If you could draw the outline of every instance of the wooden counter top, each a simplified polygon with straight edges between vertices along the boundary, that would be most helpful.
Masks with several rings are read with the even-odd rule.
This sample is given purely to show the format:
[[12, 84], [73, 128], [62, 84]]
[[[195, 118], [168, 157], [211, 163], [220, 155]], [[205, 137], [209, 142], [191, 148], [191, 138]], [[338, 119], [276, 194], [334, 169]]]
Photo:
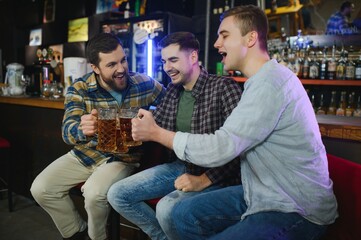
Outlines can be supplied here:
[[0, 103], [14, 104], [19, 105], [29, 106], [45, 108], [58, 109], [64, 110], [64, 98], [56, 99], [46, 99], [39, 97], [18, 96], [0, 96]]
[[[341, 139], [352, 140], [361, 142], [361, 118], [351, 117], [345, 117], [325, 115], [316, 115], [319, 125], [322, 137], [328, 137]], [[42, 108], [59, 109], [64, 110], [64, 103], [63, 105], [64, 98], [58, 99], [46, 99], [39, 97], [25, 97], [27, 96], [8, 97], [0, 96], [0, 103], [13, 104], [27, 106], [39, 107]]]
[[319, 124], [321, 135], [324, 137], [328, 137], [348, 140], [352, 140], [361, 142], [361, 118], [355, 117], [332, 116], [328, 115], [316, 115], [317, 120]]

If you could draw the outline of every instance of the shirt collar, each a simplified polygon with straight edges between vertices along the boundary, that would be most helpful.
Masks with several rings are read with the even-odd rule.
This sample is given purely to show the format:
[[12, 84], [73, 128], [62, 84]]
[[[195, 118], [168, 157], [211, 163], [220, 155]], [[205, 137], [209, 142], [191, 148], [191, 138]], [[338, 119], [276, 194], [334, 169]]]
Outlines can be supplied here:
[[200, 74], [192, 90], [192, 97], [193, 95], [196, 99], [203, 91], [203, 87], [204, 88], [208, 78], [208, 72], [203, 68], [205, 67], [200, 66], [201, 72], [200, 70]]

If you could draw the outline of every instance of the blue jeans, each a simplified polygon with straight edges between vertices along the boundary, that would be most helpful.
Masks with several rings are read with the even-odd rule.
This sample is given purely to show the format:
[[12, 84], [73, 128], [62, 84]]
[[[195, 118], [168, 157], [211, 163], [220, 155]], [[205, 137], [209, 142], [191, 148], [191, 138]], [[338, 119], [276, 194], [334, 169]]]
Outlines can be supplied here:
[[327, 226], [318, 225], [310, 222], [296, 213], [270, 212], [262, 212], [250, 215], [241, 221], [242, 214], [246, 211], [247, 207], [243, 194], [243, 187], [240, 185], [225, 188], [201, 194], [177, 203], [173, 208], [171, 218], [178, 220], [174, 222], [177, 233], [185, 240], [204, 239], [220, 240], [229, 239], [256, 240], [266, 239], [289, 240], [299, 240], [318, 239], [323, 235], [326, 230]]
[[[185, 173], [185, 164], [179, 160], [171, 163], [162, 164], [135, 174], [113, 184], [108, 191], [108, 200], [115, 210], [128, 220], [139, 227], [149, 236], [153, 239], [178, 239], [174, 226], [174, 222], [169, 217], [172, 209], [175, 204], [182, 200], [198, 194], [201, 192], [184, 192], [176, 190], [174, 186], [174, 182], [177, 177]], [[151, 199], [158, 198], [163, 197], [157, 204], [156, 212], [148, 205], [143, 201]], [[219, 188], [218, 186], [213, 186], [201, 191], [204, 192]]]

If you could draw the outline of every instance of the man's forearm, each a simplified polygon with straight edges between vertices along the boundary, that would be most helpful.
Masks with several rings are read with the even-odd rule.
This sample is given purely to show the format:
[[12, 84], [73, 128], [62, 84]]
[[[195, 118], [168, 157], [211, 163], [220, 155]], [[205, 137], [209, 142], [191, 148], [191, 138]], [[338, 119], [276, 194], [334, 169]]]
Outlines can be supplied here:
[[157, 127], [153, 136], [153, 138], [152, 140], [161, 144], [170, 149], [173, 149], [173, 142], [175, 134], [176, 133], [162, 128], [158, 126]]

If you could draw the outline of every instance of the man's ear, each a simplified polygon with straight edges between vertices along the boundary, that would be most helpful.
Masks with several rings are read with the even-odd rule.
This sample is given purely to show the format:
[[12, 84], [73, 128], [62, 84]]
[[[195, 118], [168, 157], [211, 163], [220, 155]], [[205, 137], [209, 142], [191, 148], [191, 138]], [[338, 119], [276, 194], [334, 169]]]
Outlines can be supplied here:
[[198, 62], [198, 52], [195, 50], [193, 50], [190, 55], [190, 57], [192, 61], [192, 63]]
[[95, 65], [93, 64], [90, 65], [93, 70], [96, 74], [99, 74], [100, 72], [99, 68]]
[[248, 47], [253, 47], [256, 43], [258, 39], [258, 33], [255, 31], [251, 31], [251, 32], [247, 34], [249, 35], [247, 41]]

